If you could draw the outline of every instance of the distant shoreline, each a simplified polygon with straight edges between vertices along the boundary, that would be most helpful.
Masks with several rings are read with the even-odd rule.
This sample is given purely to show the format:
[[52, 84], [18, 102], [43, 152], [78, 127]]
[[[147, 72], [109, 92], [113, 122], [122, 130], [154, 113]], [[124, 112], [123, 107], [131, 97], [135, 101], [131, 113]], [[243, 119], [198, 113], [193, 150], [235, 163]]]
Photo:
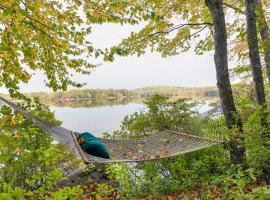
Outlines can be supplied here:
[[163, 95], [173, 100], [184, 99], [190, 99], [195, 101], [206, 100], [216, 100], [219, 98], [218, 91], [217, 87], [184, 87], [162, 86], [150, 86], [134, 89], [79, 89], [61, 92], [39, 92], [27, 93], [26, 96], [30, 97], [39, 97], [42, 102], [48, 105], [51, 105], [56, 103], [63, 104], [79, 104], [79, 102], [86, 104], [97, 104], [101, 105], [110, 104], [124, 103], [131, 102], [142, 102], [156, 94]]

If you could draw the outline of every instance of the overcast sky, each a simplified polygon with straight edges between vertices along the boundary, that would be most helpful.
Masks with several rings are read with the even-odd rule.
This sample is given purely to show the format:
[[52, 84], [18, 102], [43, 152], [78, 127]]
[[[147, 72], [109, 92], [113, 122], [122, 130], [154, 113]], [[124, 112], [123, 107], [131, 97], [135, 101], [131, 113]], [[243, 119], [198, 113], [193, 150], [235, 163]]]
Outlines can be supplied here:
[[[198, 56], [191, 52], [184, 53], [177, 56], [166, 58], [161, 58], [160, 54], [148, 52], [146, 55], [139, 57], [134, 56], [124, 57], [117, 57], [113, 63], [105, 63], [94, 71], [91, 75], [80, 75], [78, 74], [74, 76], [75, 80], [87, 83], [87, 85], [83, 88], [125, 88], [130, 89], [148, 86], [158, 86], [162, 85], [171, 86], [187, 86], [191, 87], [208, 86], [216, 85], [215, 68], [213, 58], [213, 52]], [[132, 30], [134, 31], [139, 30], [140, 27], [126, 25], [124, 26], [112, 24], [107, 24], [105, 25], [98, 25], [93, 27], [91, 36], [91, 40], [96, 48], [105, 48], [119, 43], [123, 37], [127, 37]], [[27, 85], [21, 85], [22, 92], [43, 91], [51, 91], [45, 87], [43, 74], [38, 72]], [[1, 88], [0, 92], [4, 92], [4, 88]]]

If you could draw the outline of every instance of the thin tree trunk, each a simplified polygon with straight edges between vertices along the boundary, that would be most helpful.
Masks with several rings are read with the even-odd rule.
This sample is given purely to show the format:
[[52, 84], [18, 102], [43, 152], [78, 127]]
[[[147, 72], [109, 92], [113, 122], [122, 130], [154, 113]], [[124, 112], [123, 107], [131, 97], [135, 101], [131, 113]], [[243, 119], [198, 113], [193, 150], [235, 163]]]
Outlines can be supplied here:
[[255, 90], [256, 98], [258, 105], [262, 106], [261, 123], [261, 124], [264, 129], [263, 133], [262, 134], [262, 138], [265, 142], [264, 141], [264, 146], [268, 148], [270, 146], [267, 143], [270, 137], [269, 125], [267, 121], [267, 117], [268, 113], [266, 104], [264, 88], [264, 85], [262, 73], [262, 65], [261, 65], [259, 52], [256, 22], [256, 11], [255, 0], [245, 0], [246, 15], [247, 25], [247, 34], [249, 50], [250, 64], [251, 62], [253, 81]]
[[[270, 31], [264, 12], [263, 6], [261, 2], [261, 0], [255, 0], [255, 4], [257, 9], [256, 10], [258, 11], [259, 23], [260, 36], [263, 43], [264, 57], [264, 59], [266, 67], [267, 74], [269, 85], [270, 83]], [[238, 8], [233, 5], [227, 3], [223, 3], [225, 6], [234, 10], [239, 13], [243, 14], [247, 14], [245, 12]]]
[[255, 88], [256, 98], [257, 103], [261, 106], [265, 106], [265, 97], [263, 80], [262, 71], [262, 67], [261, 65], [259, 51], [257, 34], [256, 25], [256, 17], [255, 4], [254, 0], [245, 0], [246, 13], [247, 27], [247, 34], [249, 50], [250, 64], [251, 62], [252, 70], [253, 80]]
[[269, 84], [270, 82], [270, 33], [269, 29], [264, 12], [263, 6], [261, 2], [261, 0], [255, 0], [255, 3], [258, 9], [257, 9], [258, 11], [259, 23], [260, 36], [263, 44], [264, 56], [264, 58], [266, 69], [268, 80]]
[[234, 163], [242, 163], [245, 159], [245, 153], [243, 133], [242, 126], [242, 122], [238, 114], [234, 103], [232, 91], [230, 81], [228, 69], [227, 41], [227, 37], [225, 21], [224, 13], [222, 5], [222, 0], [205, 0], [205, 2], [210, 11], [213, 21], [214, 25], [215, 45], [215, 55], [214, 57], [216, 70], [217, 84], [219, 91], [220, 98], [226, 122], [229, 129], [237, 128], [237, 134], [230, 134], [230, 151], [231, 161]]

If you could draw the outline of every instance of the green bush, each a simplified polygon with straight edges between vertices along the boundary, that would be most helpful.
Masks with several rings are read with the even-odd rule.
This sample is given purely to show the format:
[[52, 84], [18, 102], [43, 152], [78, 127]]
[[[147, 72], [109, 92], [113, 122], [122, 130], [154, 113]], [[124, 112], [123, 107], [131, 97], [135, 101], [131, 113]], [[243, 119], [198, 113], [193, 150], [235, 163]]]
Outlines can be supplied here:
[[[160, 195], [175, 192], [182, 192], [187, 190], [188, 188], [206, 186], [212, 182], [218, 174], [222, 174], [229, 162], [228, 152], [221, 147], [213, 147], [204, 150], [153, 162], [146, 162], [134, 165], [128, 164], [119, 164], [109, 167], [110, 174], [120, 182], [120, 189], [124, 195], [131, 197], [134, 195], [144, 196], [150, 194]], [[162, 131], [168, 129], [180, 131], [209, 137], [214, 136], [215, 130], [219, 129], [226, 130], [225, 124], [223, 119], [210, 120], [201, 118], [191, 108], [195, 105], [183, 100], [179, 100], [175, 102], [171, 102], [167, 97], [156, 95], [146, 102], [147, 108], [146, 110], [126, 117], [123, 122], [120, 130], [115, 132], [111, 135], [106, 137], [117, 138], [141, 137], [152, 134], [158, 131]]]
[[[63, 180], [63, 171], [59, 166], [61, 162], [68, 162], [65, 157], [67, 157], [71, 160], [75, 158], [65, 151], [63, 151], [63, 147], [53, 143], [53, 139], [49, 135], [38, 128], [30, 121], [24, 118], [21, 114], [14, 111], [7, 106], [3, 105], [0, 110], [0, 122], [1, 126], [0, 139], [0, 161], [1, 165], [0, 170], [0, 198], [8, 198], [23, 199], [23, 195], [28, 198], [33, 197], [40, 199], [47, 199], [53, 188], [59, 181]], [[55, 123], [60, 123], [54, 119], [54, 116], [47, 107], [46, 107], [38, 103], [33, 105], [28, 104], [25, 108], [30, 110], [41, 120], [49, 120]]]
[[[263, 130], [260, 124], [261, 109], [254, 106], [251, 101], [243, 98], [238, 100], [238, 109], [242, 116], [245, 141], [247, 152], [247, 162], [242, 165], [232, 165], [230, 162], [228, 145], [226, 145], [226, 141], [228, 137], [229, 131], [222, 116], [213, 118], [206, 117], [201, 117], [191, 109], [195, 105], [183, 100], [174, 102], [170, 102], [168, 98], [162, 96], [156, 95], [146, 102], [147, 109], [126, 117], [123, 122], [120, 130], [105, 136], [113, 138], [126, 138], [141, 137], [153, 134], [158, 131], [169, 129], [185, 132], [191, 134], [218, 139], [223, 139], [225, 142], [225, 146], [217, 146], [187, 154], [152, 162], [147, 162], [136, 164], [117, 164], [109, 166], [108, 170], [111, 176], [119, 182], [119, 188], [123, 195], [127, 197], [154, 195], [162, 195], [172, 193], [191, 194], [194, 188], [197, 198], [214, 198], [213, 196], [217, 191], [213, 192], [214, 188], [218, 188], [218, 195], [225, 199], [240, 199], [248, 193], [245, 188], [247, 185], [254, 182], [262, 176], [262, 172], [263, 166], [269, 165], [269, 151], [262, 146], [261, 134]], [[199, 192], [195, 191], [199, 188]]]

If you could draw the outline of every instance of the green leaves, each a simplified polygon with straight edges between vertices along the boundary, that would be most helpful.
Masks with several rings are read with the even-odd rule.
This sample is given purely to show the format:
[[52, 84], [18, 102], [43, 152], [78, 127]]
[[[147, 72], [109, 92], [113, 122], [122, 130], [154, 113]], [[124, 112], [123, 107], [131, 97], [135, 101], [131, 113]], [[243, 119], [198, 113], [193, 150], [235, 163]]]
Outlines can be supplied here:
[[[77, 73], [89, 73], [94, 66], [89, 62], [94, 51], [91, 43], [86, 43], [86, 37], [90, 32], [89, 24], [92, 23], [90, 19], [80, 17], [78, 14], [80, 7], [78, 7], [77, 1], [60, 1], [51, 1], [41, 0], [29, 2], [24, 0], [22, 1], [13, 0], [0, 3], [0, 10], [1, 25], [0, 32], [1, 41], [0, 48], [0, 81], [9, 91], [12, 96], [19, 95], [19, 83], [28, 83], [34, 71], [38, 70], [43, 71], [47, 78], [46, 85], [54, 90], [66, 90], [68, 86], [80, 87], [81, 85], [71, 80], [70, 76], [70, 69], [75, 69]], [[84, 29], [80, 28], [83, 22], [89, 26]], [[68, 3], [70, 6], [63, 6]]]
[[[63, 173], [61, 168], [59, 168], [60, 164], [65, 163], [66, 169], [74, 170], [80, 164], [71, 153], [66, 151], [63, 147], [52, 143], [52, 138], [46, 133], [37, 128], [33, 123], [26, 119], [19, 113], [12, 110], [6, 106], [2, 106], [0, 110], [0, 124], [1, 128], [0, 137], [0, 161], [1, 165], [0, 172], [0, 177], [5, 177], [0, 179], [0, 199], [21, 199], [28, 198], [49, 199], [52, 188], [63, 179]], [[35, 99], [35, 103], [30, 104], [30, 103], [23, 106], [37, 116], [40, 120], [44, 120], [59, 124], [61, 123], [55, 120], [53, 113], [49, 112], [47, 107], [39, 103], [38, 99]]]
[[62, 189], [58, 190], [60, 191], [53, 192], [50, 196], [51, 199], [56, 200], [64, 200], [68, 199], [73, 200], [79, 199], [83, 194], [83, 190], [78, 186], [73, 186], [75, 187], [66, 187]]
[[[134, 54], [138, 56], [144, 54], [146, 50], [158, 52], [164, 57], [176, 55], [182, 52], [186, 52], [193, 46], [201, 51], [194, 51], [199, 54], [203, 51], [207, 51], [212, 50], [213, 44], [211, 35], [209, 29], [211, 30], [211, 23], [203, 23], [206, 22], [211, 22], [210, 15], [203, 2], [199, 0], [189, 1], [184, 0], [180, 2], [168, 1], [161, 1], [130, 1], [129, 4], [133, 6], [132, 12], [136, 13], [135, 17], [139, 19], [138, 23], [142, 22], [143, 28], [139, 31], [135, 33], [131, 33], [130, 36], [122, 40], [120, 44], [111, 48], [105, 53], [104, 58], [105, 61], [113, 61], [115, 55], [124, 56], [132, 55]], [[207, 43], [207, 48], [203, 48], [202, 43]], [[200, 39], [201, 43], [197, 44], [197, 39]]]
[[20, 200], [25, 200], [23, 192], [25, 192], [20, 188], [16, 188], [13, 190], [12, 190], [10, 185], [6, 184], [5, 183], [4, 189], [5, 187], [4, 192], [0, 192], [0, 199], [7, 200], [15, 200], [13, 199]]

